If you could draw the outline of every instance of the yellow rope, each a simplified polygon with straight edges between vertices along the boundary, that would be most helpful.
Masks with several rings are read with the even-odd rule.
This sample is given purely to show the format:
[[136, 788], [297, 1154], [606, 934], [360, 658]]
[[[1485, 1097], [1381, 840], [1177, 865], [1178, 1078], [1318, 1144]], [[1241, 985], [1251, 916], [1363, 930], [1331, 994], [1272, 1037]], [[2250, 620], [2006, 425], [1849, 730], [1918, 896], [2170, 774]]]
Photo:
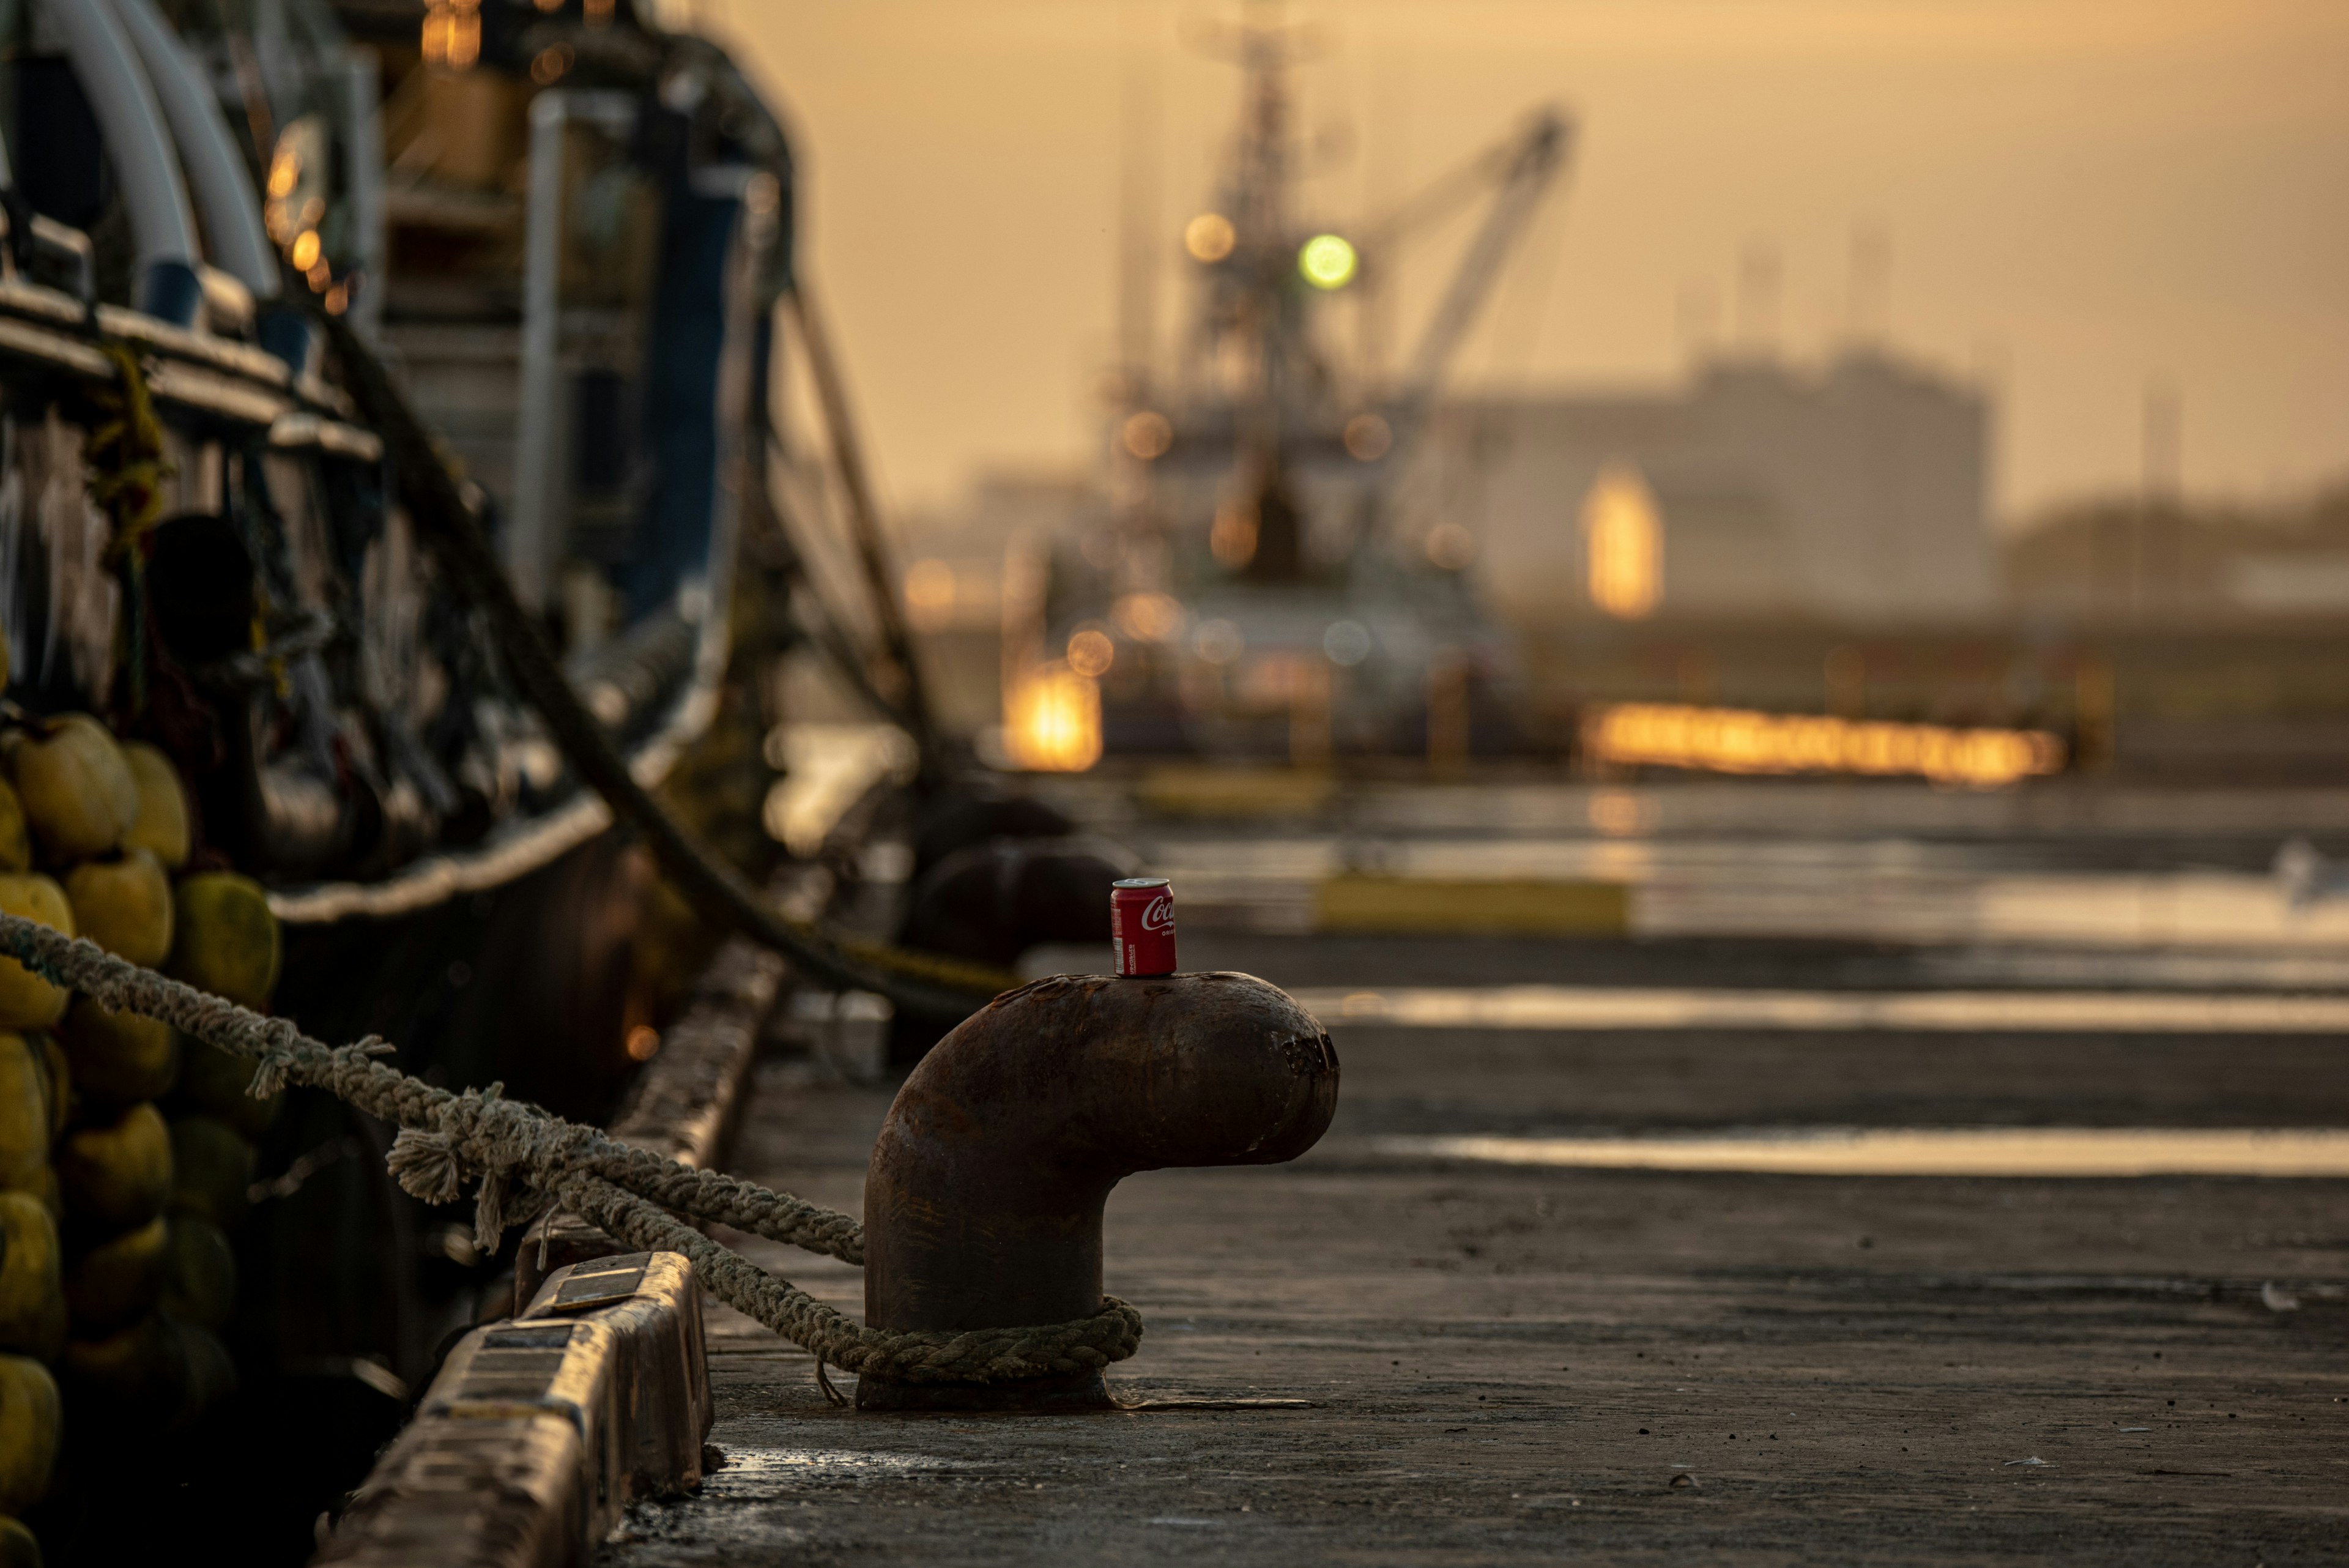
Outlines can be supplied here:
[[831, 940], [841, 951], [875, 968], [972, 992], [992, 995], [1027, 983], [1019, 974], [990, 965], [897, 947], [888, 943], [825, 929], [812, 922], [795, 922], [812, 940]]
[[109, 514], [113, 526], [106, 558], [116, 562], [129, 556], [161, 518], [163, 504], [162, 482], [176, 471], [164, 462], [163, 431], [137, 355], [125, 344], [99, 343], [99, 350], [114, 362], [120, 375], [120, 389], [96, 392], [92, 400], [109, 417], [91, 430], [85, 444], [85, 459], [90, 470], [89, 491], [95, 504]]

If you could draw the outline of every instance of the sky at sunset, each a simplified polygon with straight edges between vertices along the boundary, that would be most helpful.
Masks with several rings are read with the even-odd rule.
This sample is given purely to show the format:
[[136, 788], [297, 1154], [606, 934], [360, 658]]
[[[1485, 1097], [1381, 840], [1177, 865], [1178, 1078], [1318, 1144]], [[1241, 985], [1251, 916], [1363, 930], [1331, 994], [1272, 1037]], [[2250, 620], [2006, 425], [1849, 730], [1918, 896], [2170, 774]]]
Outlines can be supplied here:
[[[1848, 330], [1855, 233], [1889, 242], [1889, 334], [1899, 349], [1992, 389], [1999, 404], [1995, 489], [2003, 521], [2069, 496], [2137, 483], [2147, 384], [2177, 389], [2189, 490], [2261, 498], [2349, 473], [2349, 2], [2320, 0], [1358, 0], [1288, 10], [1317, 29], [1324, 52], [1297, 78], [1303, 128], [1316, 151], [1307, 210], [1339, 230], [1499, 137], [1537, 103], [1560, 103], [1580, 127], [1574, 165], [1515, 260], [1454, 371], [1458, 386], [1659, 385], [1680, 374], [1707, 297], [1733, 330], [1740, 256], [1762, 246], [1780, 259], [1782, 350], [1815, 361]], [[980, 469], [1082, 463], [1102, 438], [1098, 391], [1114, 344], [1121, 169], [1155, 167], [1169, 327], [1180, 301], [1179, 225], [1206, 204], [1239, 78], [1199, 46], [1237, 7], [1090, 0], [702, 0], [701, 25], [735, 44], [793, 124], [802, 171], [803, 255], [836, 320], [886, 494], [900, 508], [939, 504]], [[1400, 329], [1407, 337], [1466, 230], [1456, 223], [1398, 260]]]

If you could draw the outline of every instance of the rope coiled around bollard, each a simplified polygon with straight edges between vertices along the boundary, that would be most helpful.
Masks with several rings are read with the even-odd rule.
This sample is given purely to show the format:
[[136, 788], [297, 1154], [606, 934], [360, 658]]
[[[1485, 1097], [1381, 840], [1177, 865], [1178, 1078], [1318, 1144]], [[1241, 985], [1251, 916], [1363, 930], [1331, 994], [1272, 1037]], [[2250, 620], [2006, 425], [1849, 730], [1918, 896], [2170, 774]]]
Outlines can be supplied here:
[[860, 1324], [698, 1231], [677, 1215], [714, 1222], [863, 1266], [864, 1228], [854, 1218], [735, 1178], [680, 1165], [490, 1089], [453, 1092], [429, 1085], [378, 1060], [394, 1049], [377, 1036], [334, 1047], [305, 1035], [289, 1019], [267, 1017], [22, 917], [0, 912], [0, 950], [55, 985], [81, 992], [110, 1010], [151, 1017], [256, 1065], [249, 1093], [264, 1099], [289, 1083], [319, 1088], [400, 1127], [387, 1161], [401, 1188], [429, 1203], [456, 1201], [469, 1179], [477, 1180], [475, 1230], [481, 1250], [493, 1251], [503, 1233], [557, 1206], [579, 1214], [626, 1246], [685, 1253], [714, 1295], [833, 1366], [881, 1381], [989, 1383], [1097, 1369], [1134, 1355], [1143, 1330], [1139, 1313], [1112, 1296], [1093, 1316], [1057, 1324], [968, 1331], [894, 1331]]

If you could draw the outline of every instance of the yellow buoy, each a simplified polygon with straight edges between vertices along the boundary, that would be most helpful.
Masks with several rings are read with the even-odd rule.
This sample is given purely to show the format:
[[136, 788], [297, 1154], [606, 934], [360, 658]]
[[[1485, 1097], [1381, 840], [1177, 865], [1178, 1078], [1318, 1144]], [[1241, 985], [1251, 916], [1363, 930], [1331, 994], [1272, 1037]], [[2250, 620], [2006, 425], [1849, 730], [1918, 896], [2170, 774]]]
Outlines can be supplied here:
[[[138, 791], [138, 811], [124, 840], [124, 846], [148, 849], [166, 868], [176, 871], [185, 865], [191, 849], [190, 815], [181, 778], [174, 763], [163, 751], [145, 742], [128, 742], [121, 748]], [[0, 847], [5, 847], [5, 837], [0, 837]]]
[[57, 1222], [62, 1223], [64, 1217], [61, 1189], [54, 1167], [43, 1164], [34, 1179], [20, 1189], [36, 1199]]
[[61, 1431], [62, 1405], [57, 1384], [46, 1367], [30, 1357], [0, 1355], [0, 1511], [15, 1513], [40, 1500], [47, 1490], [57, 1456]]
[[179, 884], [176, 894], [176, 929], [169, 972], [188, 982], [250, 1008], [265, 1007], [277, 981], [282, 950], [277, 922], [258, 883], [232, 872], [208, 872], [189, 876]]
[[26, 1034], [27, 1044], [36, 1050], [44, 1070], [45, 1088], [51, 1116], [50, 1133], [52, 1144], [64, 1131], [71, 1116], [75, 1103], [72, 1074], [67, 1052], [53, 1034], [47, 1033]]
[[224, 1345], [213, 1334], [195, 1324], [167, 1320], [178, 1342], [178, 1362], [184, 1378], [177, 1418], [181, 1425], [191, 1422], [208, 1407], [234, 1392], [238, 1382], [233, 1363]]
[[190, 1116], [173, 1122], [170, 1133], [174, 1178], [169, 1204], [175, 1214], [191, 1214], [229, 1231], [244, 1213], [254, 1170], [254, 1148], [225, 1124], [212, 1116]]
[[139, 785], [116, 738], [97, 718], [79, 713], [67, 715], [25, 732], [13, 749], [11, 760], [15, 786], [35, 840], [50, 862], [68, 864], [109, 852], [119, 846], [139, 814]]
[[0, 869], [21, 870], [30, 867], [31, 846], [28, 828], [21, 802], [13, 786], [0, 779]]
[[85, 1335], [127, 1323], [155, 1308], [163, 1295], [169, 1263], [169, 1233], [165, 1220], [161, 1217], [95, 1246], [77, 1259], [64, 1275], [64, 1300], [77, 1333]]
[[223, 1230], [206, 1220], [188, 1213], [169, 1216], [168, 1252], [161, 1305], [169, 1316], [217, 1332], [225, 1329], [234, 1314], [237, 1272], [233, 1250]]
[[149, 849], [133, 848], [119, 855], [86, 861], [67, 873], [65, 886], [78, 934], [134, 964], [150, 968], [163, 961], [172, 949], [175, 898], [161, 863]]
[[61, 1368], [78, 1405], [86, 1394], [104, 1403], [137, 1406], [143, 1412], [176, 1413], [184, 1377], [181, 1340], [161, 1314], [151, 1313], [110, 1334], [69, 1339], [61, 1358]]
[[[44, 1028], [57, 1021], [64, 1010], [68, 993], [29, 971], [14, 959], [0, 958], [0, 1029]], [[36, 873], [0, 873], [0, 911], [18, 916], [71, 935], [78, 934], [70, 905], [63, 888], [50, 877]]]
[[20, 1034], [0, 1033], [0, 1189], [26, 1190], [36, 1185], [39, 1172], [47, 1168], [54, 1134], [47, 1068], [39, 1057], [38, 1048]]
[[82, 1096], [97, 1104], [119, 1105], [160, 1097], [174, 1085], [180, 1059], [180, 1036], [169, 1025], [130, 1012], [114, 1012], [88, 996], [76, 996], [60, 1027], [69, 1055], [73, 1086]]
[[[38, 1542], [30, 1530], [18, 1520], [0, 1517], [0, 1568], [43, 1568], [43, 1559]], [[0, 663], [5, 663], [5, 644], [0, 644]]]
[[67, 1307], [61, 1291], [58, 1232], [53, 1217], [34, 1195], [22, 1192], [0, 1192], [0, 1348], [46, 1358], [55, 1356], [65, 1337]]
[[161, 1116], [150, 1102], [130, 1106], [113, 1120], [71, 1129], [57, 1145], [55, 1159], [68, 1217], [96, 1232], [109, 1233], [144, 1225], [161, 1212], [173, 1186], [173, 1141]]

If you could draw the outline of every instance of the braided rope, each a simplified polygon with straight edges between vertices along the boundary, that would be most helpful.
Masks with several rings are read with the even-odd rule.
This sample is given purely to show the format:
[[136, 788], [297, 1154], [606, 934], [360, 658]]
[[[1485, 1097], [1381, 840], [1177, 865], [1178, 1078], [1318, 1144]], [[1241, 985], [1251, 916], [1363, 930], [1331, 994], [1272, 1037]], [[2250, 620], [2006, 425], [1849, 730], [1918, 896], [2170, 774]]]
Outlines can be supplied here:
[[628, 1147], [616, 1145], [614, 1153], [597, 1161], [597, 1174], [667, 1210], [690, 1212], [699, 1219], [833, 1257], [860, 1268], [864, 1262], [863, 1225], [854, 1218], [807, 1200], [730, 1176], [698, 1169]]
[[323, 1089], [400, 1127], [386, 1163], [403, 1189], [429, 1203], [452, 1202], [477, 1178], [475, 1231], [483, 1251], [494, 1250], [503, 1231], [558, 1205], [581, 1215], [626, 1246], [685, 1253], [714, 1295], [832, 1365], [880, 1381], [987, 1383], [1095, 1369], [1134, 1355], [1143, 1328], [1138, 1312], [1112, 1297], [1092, 1317], [1050, 1325], [967, 1331], [893, 1331], [860, 1324], [678, 1220], [678, 1212], [863, 1265], [864, 1230], [853, 1217], [735, 1178], [685, 1167], [501, 1094], [500, 1086], [453, 1093], [401, 1073], [378, 1059], [394, 1049], [377, 1036], [333, 1048], [304, 1034], [289, 1019], [266, 1017], [25, 918], [0, 912], [0, 950], [54, 984], [84, 993], [111, 1011], [138, 1012], [257, 1064], [249, 1092], [264, 1099], [290, 1082]]
[[564, 1205], [633, 1247], [684, 1252], [717, 1294], [831, 1364], [861, 1376], [893, 1382], [989, 1382], [1093, 1370], [1133, 1355], [1143, 1330], [1139, 1312], [1109, 1295], [1095, 1316], [1063, 1324], [964, 1331], [886, 1331], [860, 1324], [599, 1177], [582, 1175], [565, 1186]]

